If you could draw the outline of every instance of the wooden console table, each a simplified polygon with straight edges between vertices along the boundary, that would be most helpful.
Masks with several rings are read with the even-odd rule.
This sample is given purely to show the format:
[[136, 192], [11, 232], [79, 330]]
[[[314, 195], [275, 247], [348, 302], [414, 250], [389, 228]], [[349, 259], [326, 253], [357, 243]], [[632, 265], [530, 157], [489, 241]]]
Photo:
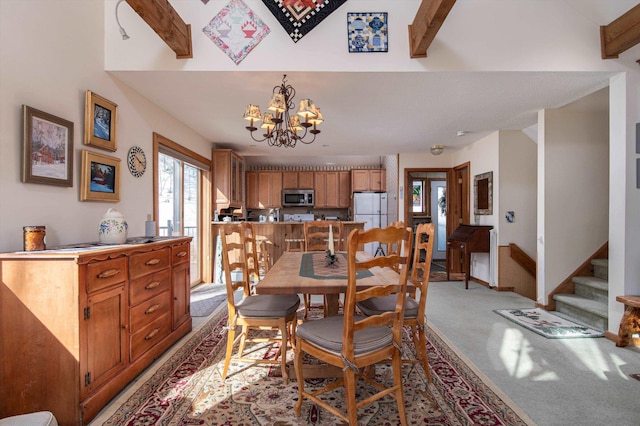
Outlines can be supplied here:
[[[471, 261], [471, 252], [484, 253], [490, 253], [490, 236], [489, 232], [494, 226], [472, 225], [466, 225], [462, 224], [448, 237], [447, 248], [448, 252], [446, 257], [450, 258], [450, 251], [456, 249], [461, 250], [464, 254], [464, 263], [463, 267], [464, 275], [465, 289], [468, 289], [468, 281], [470, 277]], [[450, 268], [447, 266], [447, 282], [450, 278]]]
[[621, 347], [628, 346], [630, 343], [634, 346], [640, 346], [640, 338], [634, 338], [632, 334], [640, 334], [640, 296], [617, 296], [615, 299], [625, 305], [625, 311], [620, 322], [618, 334], [618, 339], [616, 346]]

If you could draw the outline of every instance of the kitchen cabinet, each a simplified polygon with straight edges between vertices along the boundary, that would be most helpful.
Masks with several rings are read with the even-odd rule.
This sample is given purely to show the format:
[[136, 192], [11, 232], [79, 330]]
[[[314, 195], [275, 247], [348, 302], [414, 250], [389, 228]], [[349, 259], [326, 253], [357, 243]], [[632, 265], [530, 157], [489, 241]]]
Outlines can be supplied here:
[[261, 209], [278, 208], [282, 206], [283, 173], [278, 171], [262, 171], [258, 172], [247, 172], [247, 209]]
[[314, 189], [315, 197], [314, 208], [347, 208], [350, 204], [350, 173], [346, 171], [322, 171], [314, 173]]
[[189, 237], [175, 237], [144, 244], [132, 244], [112, 246], [95, 246], [0, 254], [0, 269], [2, 273], [0, 324], [3, 362], [0, 366], [0, 418], [27, 412], [50, 410], [61, 425], [86, 425], [114, 397], [179, 339], [191, 331], [192, 324], [189, 312]]
[[213, 178], [213, 189], [214, 209], [219, 211], [230, 207], [238, 209], [242, 207], [243, 199], [244, 177], [243, 158], [230, 149], [212, 149], [212, 156]]
[[283, 171], [282, 174], [282, 189], [310, 189], [314, 188], [314, 172], [308, 171], [301, 172], [299, 171]]
[[386, 192], [386, 169], [351, 169], [351, 192]]

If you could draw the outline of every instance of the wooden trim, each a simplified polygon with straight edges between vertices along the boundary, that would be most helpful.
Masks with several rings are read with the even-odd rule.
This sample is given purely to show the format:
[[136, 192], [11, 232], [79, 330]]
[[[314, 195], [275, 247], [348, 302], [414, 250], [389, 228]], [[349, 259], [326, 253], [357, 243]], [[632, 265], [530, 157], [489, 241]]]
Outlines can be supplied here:
[[[489, 283], [476, 277], [472, 276], [470, 276], [469, 281], [473, 281], [486, 287], [491, 288], [492, 288]], [[497, 288], [493, 288], [496, 289], [497, 291]]]
[[457, 0], [423, 0], [420, 5], [412, 24], [408, 26], [410, 51], [410, 58], [425, 58], [427, 55], [427, 50], [449, 13], [456, 1]]
[[590, 261], [597, 258], [608, 258], [608, 241], [605, 244], [586, 260], [572, 273], [553, 290], [548, 294], [548, 304], [544, 305], [546, 310], [556, 310], [555, 300], [552, 299], [555, 294], [573, 294], [575, 291], [575, 285], [572, 280], [576, 276], [593, 276], [593, 269]]
[[614, 342], [618, 346], [620, 340], [618, 334], [616, 333], [611, 332], [607, 330], [606, 332], [605, 330], [605, 338]]
[[533, 277], [536, 278], [537, 270], [536, 261], [523, 251], [520, 247], [513, 243], [509, 243], [511, 258], [520, 266]]
[[179, 15], [167, 0], [125, 0], [132, 8], [160, 37], [176, 54], [176, 59], [186, 59], [193, 58], [191, 32], [191, 26], [185, 23]]
[[600, 27], [601, 51], [602, 59], [609, 59], [618, 58], [619, 54], [640, 43], [640, 3], [607, 25]]

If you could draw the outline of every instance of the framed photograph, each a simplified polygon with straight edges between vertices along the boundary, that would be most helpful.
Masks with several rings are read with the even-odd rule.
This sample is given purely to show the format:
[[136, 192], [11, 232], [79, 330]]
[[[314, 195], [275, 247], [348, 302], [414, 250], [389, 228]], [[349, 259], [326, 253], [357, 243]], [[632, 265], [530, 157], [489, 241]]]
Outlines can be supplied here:
[[118, 202], [120, 199], [120, 159], [118, 158], [95, 152], [82, 149], [81, 182], [80, 201], [97, 201]]
[[88, 90], [87, 89], [85, 104], [85, 121], [84, 144], [98, 148], [114, 152], [117, 150], [117, 141], [116, 137], [117, 123], [117, 105], [114, 103]]
[[71, 122], [23, 104], [23, 135], [22, 158], [22, 182], [44, 184], [73, 187], [73, 146], [74, 124]]
[[377, 12], [355, 13], [347, 13], [348, 25], [348, 36], [349, 52], [353, 53], [374, 52], [388, 52], [388, 21], [386, 12]]

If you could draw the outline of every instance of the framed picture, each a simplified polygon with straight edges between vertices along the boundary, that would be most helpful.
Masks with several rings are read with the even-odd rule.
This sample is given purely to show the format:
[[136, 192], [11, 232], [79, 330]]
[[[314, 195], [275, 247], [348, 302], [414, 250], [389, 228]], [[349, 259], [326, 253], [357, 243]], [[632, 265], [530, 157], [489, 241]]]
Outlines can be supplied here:
[[81, 181], [81, 186], [80, 201], [99, 201], [118, 202], [120, 198], [120, 159], [118, 158], [95, 152], [86, 150], [82, 150]]
[[87, 89], [85, 104], [85, 121], [84, 144], [106, 150], [115, 152], [117, 148], [116, 132], [117, 128], [117, 105], [114, 103], [88, 90]]
[[73, 187], [73, 146], [74, 124], [71, 122], [23, 104], [23, 135], [22, 158], [22, 182], [44, 184]]
[[386, 12], [368, 12], [364, 13], [347, 13], [348, 25], [348, 34], [349, 52], [353, 53], [372, 52], [388, 52], [388, 21]]
[[474, 178], [474, 215], [493, 215], [492, 203], [493, 197], [492, 189], [493, 171], [476, 175]]

